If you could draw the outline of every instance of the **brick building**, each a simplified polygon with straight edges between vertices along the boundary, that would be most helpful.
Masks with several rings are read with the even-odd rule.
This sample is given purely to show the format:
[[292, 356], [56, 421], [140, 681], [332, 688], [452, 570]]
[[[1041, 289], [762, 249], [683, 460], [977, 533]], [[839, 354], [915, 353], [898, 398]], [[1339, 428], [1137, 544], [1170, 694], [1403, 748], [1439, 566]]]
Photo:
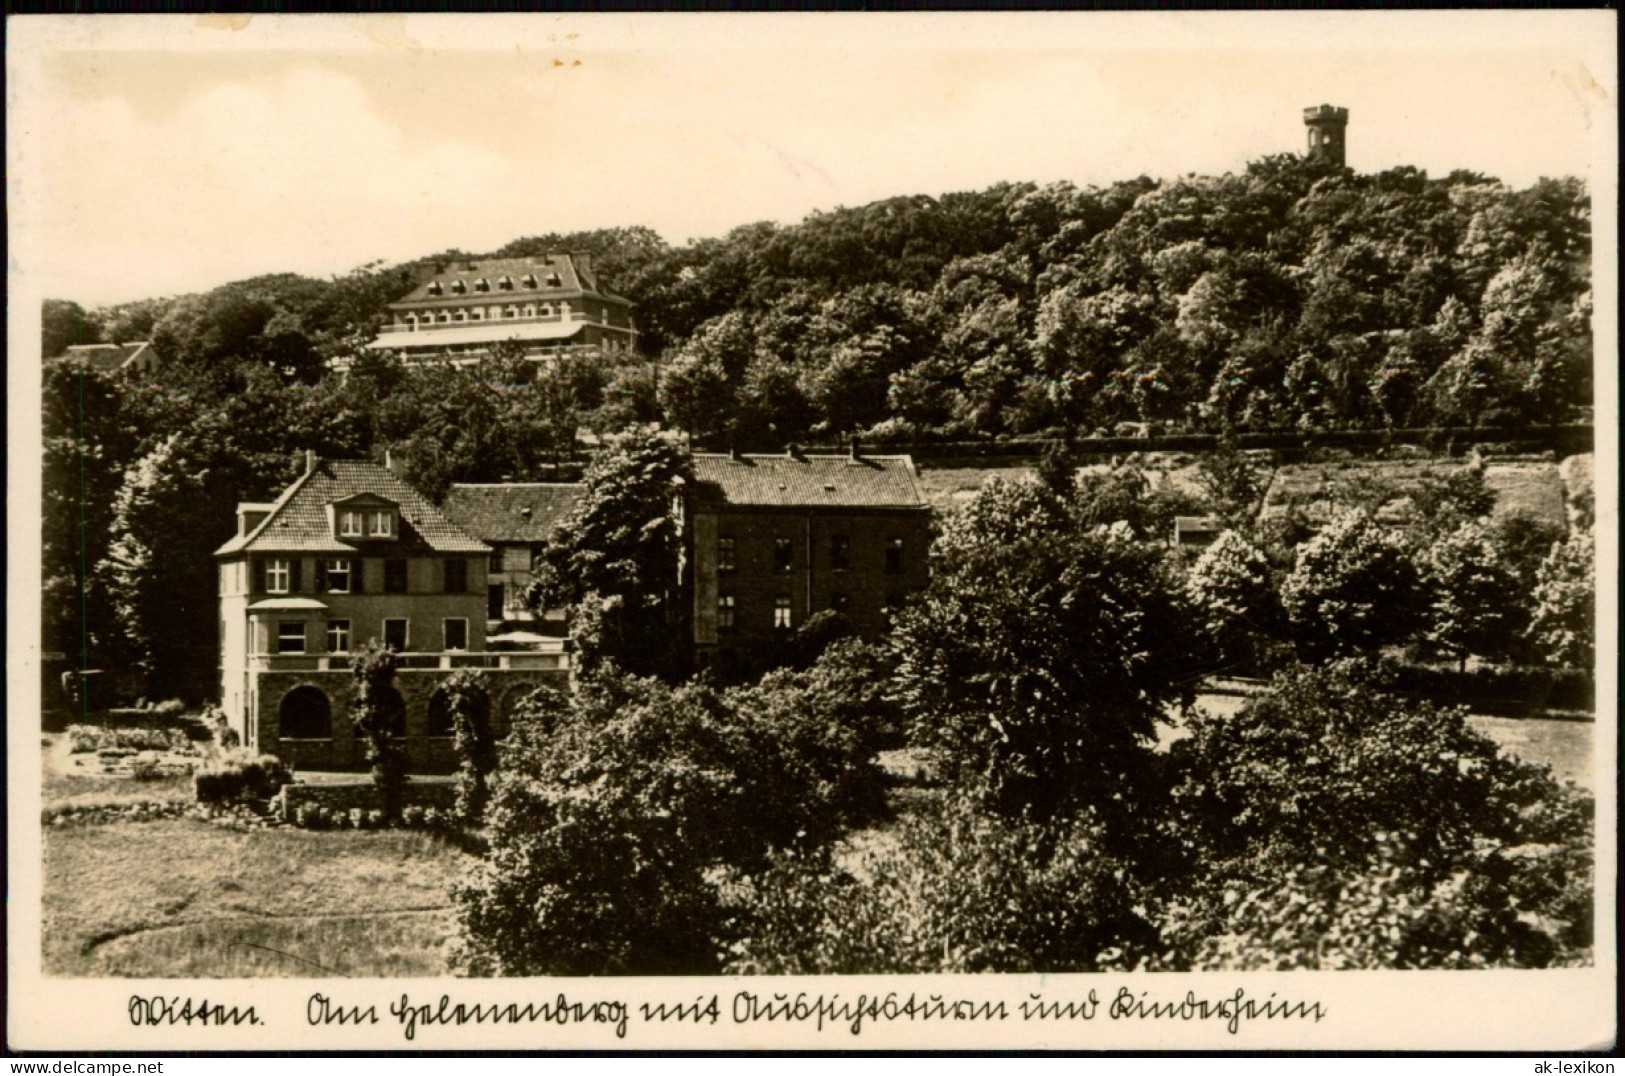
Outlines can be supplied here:
[[535, 684], [567, 678], [564, 650], [493, 653], [486, 648], [486, 593], [490, 547], [456, 527], [441, 511], [385, 467], [361, 460], [320, 460], [307, 452], [305, 472], [273, 503], [239, 503], [237, 533], [216, 552], [220, 585], [222, 708], [244, 743], [278, 756], [298, 769], [345, 770], [365, 765], [347, 713], [351, 684], [347, 655], [368, 639], [379, 639], [398, 651], [396, 719], [413, 772], [447, 772], [454, 767], [449, 718], [435, 691], [449, 670], [470, 667], [488, 670], [499, 733], [515, 701]]
[[389, 306], [389, 321], [368, 348], [403, 352], [409, 359], [436, 356], [473, 361], [501, 342], [519, 346], [528, 357], [544, 358], [584, 350], [612, 354], [633, 352], [637, 343], [631, 302], [600, 287], [588, 253], [565, 253], [538, 257], [459, 261]]
[[842, 613], [859, 633], [871, 636], [884, 632], [889, 609], [926, 584], [932, 521], [909, 456], [863, 456], [855, 444], [849, 455], [806, 455], [793, 450], [785, 455], [697, 454], [694, 458], [695, 483], [685, 507], [695, 655], [698, 664], [728, 664], [784, 641], [815, 612], [828, 609]]
[[573, 483], [509, 483], [501, 484], [452, 484], [441, 509], [458, 528], [492, 548], [488, 578], [486, 617], [490, 628], [534, 627], [550, 633], [564, 634], [563, 611], [550, 611], [539, 620], [526, 606], [525, 593], [531, 581], [532, 568], [557, 526], [575, 508], [582, 487]]

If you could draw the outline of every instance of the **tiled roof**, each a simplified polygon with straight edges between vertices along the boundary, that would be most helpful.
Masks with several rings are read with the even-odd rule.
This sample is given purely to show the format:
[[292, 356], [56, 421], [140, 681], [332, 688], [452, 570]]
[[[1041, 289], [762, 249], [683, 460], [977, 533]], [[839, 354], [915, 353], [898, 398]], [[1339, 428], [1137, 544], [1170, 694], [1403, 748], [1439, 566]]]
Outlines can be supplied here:
[[[488, 553], [490, 547], [463, 532], [426, 498], [386, 468], [365, 460], [317, 460], [313, 468], [294, 482], [277, 500], [267, 517], [247, 536], [235, 537], [216, 551], [216, 556], [245, 552], [317, 552], [342, 553], [385, 548], [400, 555], [435, 553]], [[400, 533], [394, 540], [353, 542], [333, 536], [327, 517], [326, 504], [362, 493], [373, 493], [399, 505]]]
[[61, 357], [97, 371], [108, 372], [121, 369], [150, 346], [147, 341], [119, 344], [107, 343], [69, 346]]
[[488, 543], [538, 543], [548, 541], [554, 529], [574, 508], [580, 497], [581, 487], [576, 484], [550, 483], [521, 483], [517, 484], [453, 484], [441, 509], [463, 531]]
[[[563, 298], [586, 294], [603, 295], [590, 265], [590, 257], [557, 252], [553, 255], [522, 258], [492, 259], [469, 262], [459, 260], [400, 299], [395, 305], [441, 300], [450, 297], [496, 301], [532, 298]], [[506, 275], [514, 283], [511, 290], [500, 289], [499, 280]], [[476, 282], [483, 279], [488, 282], [489, 291], [475, 291]], [[464, 292], [454, 292], [453, 284], [462, 281]], [[526, 276], [534, 278], [534, 286], [528, 286], [523, 282]], [[558, 278], [558, 284], [549, 284], [550, 275]], [[435, 284], [441, 285], [438, 294], [432, 289]]]
[[851, 456], [725, 455], [696, 454], [693, 459], [698, 498], [703, 503], [751, 506], [802, 507], [824, 506], [922, 509], [926, 506], [918, 488], [911, 459], [907, 456]]
[[460, 324], [454, 328], [434, 328], [411, 332], [385, 332], [368, 344], [369, 348], [394, 350], [414, 348], [430, 348], [511, 341], [563, 341], [581, 333], [587, 323], [578, 321], [515, 324], [496, 320]]

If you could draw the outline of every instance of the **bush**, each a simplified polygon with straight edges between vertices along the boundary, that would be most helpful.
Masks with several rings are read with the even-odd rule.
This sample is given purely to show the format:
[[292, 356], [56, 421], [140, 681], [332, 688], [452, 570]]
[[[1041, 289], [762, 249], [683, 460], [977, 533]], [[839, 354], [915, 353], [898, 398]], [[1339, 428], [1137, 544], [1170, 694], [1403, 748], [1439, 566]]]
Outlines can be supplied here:
[[137, 758], [131, 763], [130, 772], [131, 778], [138, 781], [151, 781], [163, 779], [166, 775], [162, 766], [157, 759], [147, 758]]
[[1392, 690], [1438, 700], [1481, 703], [1508, 702], [1534, 709], [1594, 710], [1595, 706], [1595, 680], [1592, 670], [1551, 668], [1535, 666], [1487, 666], [1466, 670], [1450, 669], [1398, 663], [1384, 666]]
[[1319, 670], [1293, 670], [1230, 718], [1193, 718], [1191, 738], [1174, 744], [1170, 761], [1180, 776], [1167, 826], [1187, 856], [1185, 873], [1171, 872], [1165, 888], [1176, 895], [1163, 917], [1168, 966], [1205, 968], [1545, 966], [1584, 960], [1590, 943], [1591, 805], [1587, 797], [1558, 785], [1547, 770], [1500, 756], [1494, 744], [1467, 728], [1464, 712], [1398, 698], [1381, 689], [1382, 676], [1367, 663], [1344, 663]]
[[282, 786], [292, 780], [292, 774], [279, 759], [270, 755], [255, 755], [239, 750], [224, 755], [193, 776], [196, 799], [201, 803], [220, 804], [267, 800], [275, 796]]
[[106, 750], [116, 750], [131, 753], [146, 751], [192, 753], [189, 740], [182, 731], [175, 729], [151, 728], [108, 728], [86, 725], [69, 725], [67, 731], [71, 753], [100, 752]]
[[1157, 948], [1157, 931], [1140, 910], [1146, 902], [1126, 864], [1105, 852], [1102, 828], [1084, 815], [1043, 823], [986, 813], [962, 801], [951, 801], [929, 815], [905, 822], [895, 849], [867, 854], [854, 875], [834, 868], [820, 857], [783, 858], [749, 887], [744, 918], [746, 934], [733, 948], [728, 971], [779, 974], [1030, 972], [1093, 971], [1130, 966]]
[[783, 774], [783, 754], [759, 763], [765, 745], [757, 725], [741, 719], [715, 690], [701, 683], [671, 688], [654, 681], [606, 672], [584, 679], [573, 696], [537, 691], [517, 715], [486, 817], [492, 853], [454, 891], [460, 935], [456, 964], [469, 973], [503, 975], [690, 974], [714, 972], [729, 928], [717, 881], [734, 866], [760, 864], [776, 841], [793, 842], [804, 829], [828, 832], [821, 807], [796, 800], [791, 785], [764, 799], [765, 782]]
[[186, 704], [178, 699], [169, 699], [154, 705], [151, 709], [154, 715], [159, 718], [172, 720], [178, 718], [186, 712]]

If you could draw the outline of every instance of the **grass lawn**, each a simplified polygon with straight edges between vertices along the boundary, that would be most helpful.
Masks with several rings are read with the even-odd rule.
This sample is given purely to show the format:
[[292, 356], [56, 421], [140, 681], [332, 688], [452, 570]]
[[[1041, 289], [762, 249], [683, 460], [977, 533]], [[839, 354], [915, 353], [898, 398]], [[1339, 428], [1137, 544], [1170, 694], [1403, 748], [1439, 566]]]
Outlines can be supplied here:
[[43, 965], [47, 974], [70, 976], [203, 977], [435, 976], [448, 974], [443, 949], [452, 927], [447, 885], [460, 874], [469, 857], [441, 839], [416, 831], [310, 832], [293, 829], [241, 832], [190, 819], [51, 827], [44, 832], [45, 856]]

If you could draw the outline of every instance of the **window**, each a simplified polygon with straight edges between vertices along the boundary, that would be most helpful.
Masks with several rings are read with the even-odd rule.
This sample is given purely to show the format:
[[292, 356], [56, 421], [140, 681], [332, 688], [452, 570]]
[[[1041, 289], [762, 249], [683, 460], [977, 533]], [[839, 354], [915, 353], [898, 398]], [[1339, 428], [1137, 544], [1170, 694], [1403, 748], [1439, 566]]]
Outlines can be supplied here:
[[723, 537], [718, 539], [717, 546], [717, 571], [733, 571], [736, 567], [736, 540], [731, 537]]
[[430, 295], [439, 295], [443, 294], [443, 288], [439, 281], [434, 281], [429, 284], [427, 290]]
[[371, 512], [371, 519], [370, 534], [375, 537], [391, 537], [394, 531], [393, 513], [387, 510]]
[[290, 561], [283, 559], [274, 559], [266, 562], [265, 573], [265, 590], [270, 593], [289, 593], [291, 588], [292, 570]]
[[461, 279], [453, 280], [453, 282], [451, 286], [454, 293], [461, 294], [465, 293], [467, 289], [466, 285]]
[[791, 599], [787, 596], [782, 596], [775, 599], [773, 618], [773, 625], [775, 629], [786, 630], [792, 628], [792, 612]]
[[903, 569], [903, 540], [899, 538], [888, 538], [885, 549], [885, 572], [893, 574], [901, 573]]
[[351, 592], [351, 580], [352, 576], [351, 561], [347, 559], [334, 559], [324, 561], [325, 568], [324, 577], [325, 589], [329, 592], [342, 594]]
[[487, 280], [483, 278], [481, 278], [475, 281], [475, 290], [479, 292], [489, 292], [489, 284]]
[[444, 561], [444, 592], [449, 593], [464, 593], [468, 590], [467, 575], [467, 561], [460, 559], [452, 559]]
[[792, 540], [788, 538], [776, 538], [774, 549], [774, 567], [777, 572], [791, 572], [793, 561], [793, 549]]
[[301, 654], [305, 652], [305, 624], [301, 621], [281, 621], [278, 625], [278, 641], [277, 652], [281, 654]]
[[285, 695], [279, 704], [279, 730], [282, 739], [325, 739], [331, 737], [331, 704], [326, 694], [316, 687], [309, 685], [302, 685], [294, 688]]
[[350, 620], [328, 620], [327, 625], [327, 651], [331, 653], [348, 653], [350, 649]]
[[499, 620], [503, 618], [504, 602], [504, 585], [498, 584], [488, 584], [487, 597], [487, 620]]
[[392, 648], [398, 652], [403, 652], [407, 650], [409, 639], [409, 621], [405, 618], [388, 618], [383, 621], [383, 641], [385, 645]]
[[850, 551], [850, 539], [846, 536], [832, 536], [831, 541], [831, 568], [836, 571], [845, 571], [849, 569]]
[[735, 597], [731, 595], [721, 595], [718, 597], [717, 616], [718, 627], [723, 630], [732, 629], [735, 625], [735, 616], [736, 610]]
[[499, 289], [506, 291], [511, 291], [513, 288], [513, 283], [510, 277], [504, 276], [499, 279]]
[[385, 559], [384, 564], [384, 593], [405, 593], [407, 589], [408, 569], [406, 559]]
[[364, 534], [363, 517], [363, 512], [352, 510], [345, 510], [340, 513], [340, 536], [345, 537], [360, 537]]
[[446, 618], [443, 622], [444, 649], [448, 651], [460, 651], [468, 649], [468, 623], [466, 618]]

